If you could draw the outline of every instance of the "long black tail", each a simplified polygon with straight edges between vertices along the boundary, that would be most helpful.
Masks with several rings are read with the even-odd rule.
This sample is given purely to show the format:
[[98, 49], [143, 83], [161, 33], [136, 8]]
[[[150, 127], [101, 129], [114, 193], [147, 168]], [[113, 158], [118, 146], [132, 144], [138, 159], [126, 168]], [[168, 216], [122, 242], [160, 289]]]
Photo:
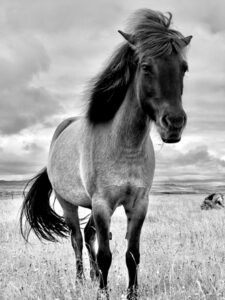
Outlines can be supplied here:
[[[47, 174], [47, 170], [45, 167], [43, 170], [28, 182], [24, 190], [24, 201], [21, 209], [20, 220], [20, 224], [21, 234], [27, 242], [31, 230], [33, 230], [39, 239], [44, 239], [50, 241], [57, 241], [56, 236], [62, 237], [66, 237], [69, 233], [69, 229], [64, 220], [61, 216], [57, 215], [53, 210], [50, 205], [50, 198], [52, 191], [52, 187]], [[31, 187], [26, 195], [26, 188], [29, 186]], [[24, 224], [23, 220], [25, 216], [26, 221]], [[27, 227], [27, 223], [29, 223], [29, 228]]]

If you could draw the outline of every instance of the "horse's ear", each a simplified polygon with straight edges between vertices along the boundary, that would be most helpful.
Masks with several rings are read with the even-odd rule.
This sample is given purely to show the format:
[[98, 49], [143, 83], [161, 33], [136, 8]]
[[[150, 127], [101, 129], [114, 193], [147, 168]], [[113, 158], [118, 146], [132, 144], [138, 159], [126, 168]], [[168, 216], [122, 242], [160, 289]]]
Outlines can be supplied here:
[[182, 39], [181, 39], [184, 43], [184, 47], [188, 45], [189, 45], [190, 42], [193, 36], [188, 36], [186, 37]]
[[135, 43], [135, 39], [133, 35], [129, 34], [126, 33], [120, 30], [118, 30], [118, 31], [122, 36], [128, 43], [132, 49], [135, 49], [136, 48]]
[[180, 49], [182, 49], [186, 47], [190, 42], [192, 38], [192, 36], [187, 36], [189, 37], [179, 38], [171, 38], [171, 42], [174, 49], [179, 53]]

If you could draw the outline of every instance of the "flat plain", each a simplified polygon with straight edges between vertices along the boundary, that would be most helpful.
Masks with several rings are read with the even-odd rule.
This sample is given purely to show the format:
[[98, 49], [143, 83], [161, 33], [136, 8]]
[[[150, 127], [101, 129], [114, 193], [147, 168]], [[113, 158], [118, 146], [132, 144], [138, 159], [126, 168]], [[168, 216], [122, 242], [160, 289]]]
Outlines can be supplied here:
[[[141, 262], [139, 268], [140, 299], [162, 300], [167, 299], [178, 300], [193, 299], [225, 299], [225, 210], [200, 211], [200, 204], [206, 195], [200, 194], [178, 195], [163, 195], [150, 195], [148, 214], [143, 228], [141, 242]], [[84, 263], [86, 279], [82, 285], [75, 283], [75, 261], [73, 251], [69, 239], [64, 239], [59, 243], [41, 243], [35, 236], [31, 235], [30, 243], [26, 244], [20, 236], [18, 217], [22, 198], [0, 200], [0, 300], [26, 299], [67, 300], [72, 299], [81, 300], [96, 299], [98, 283], [89, 281], [89, 265], [86, 248], [84, 251]], [[109, 280], [110, 300], [126, 299], [127, 273], [125, 261], [126, 242], [125, 238], [126, 226], [126, 219], [122, 209], [119, 207], [112, 219], [111, 229], [112, 233], [111, 250], [113, 255], [113, 259], [109, 274]]]

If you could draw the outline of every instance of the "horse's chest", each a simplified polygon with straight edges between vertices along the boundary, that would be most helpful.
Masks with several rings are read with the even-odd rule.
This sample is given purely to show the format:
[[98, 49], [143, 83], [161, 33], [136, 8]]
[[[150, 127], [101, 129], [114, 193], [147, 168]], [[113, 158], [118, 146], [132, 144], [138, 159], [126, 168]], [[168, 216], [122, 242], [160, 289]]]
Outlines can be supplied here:
[[123, 186], [127, 184], [129, 185], [133, 185], [138, 186], [143, 185], [144, 177], [145, 179], [144, 172], [145, 174], [143, 167], [137, 164], [138, 165], [134, 164], [129, 165], [125, 164], [119, 164], [116, 166], [112, 167], [109, 171], [107, 176], [106, 176], [110, 181], [116, 185], [121, 185]]
[[102, 195], [104, 199], [106, 199], [110, 201], [111, 208], [114, 209], [119, 206], [123, 205], [126, 207], [134, 207], [136, 202], [145, 197], [145, 196], [147, 192], [148, 194], [149, 188], [139, 187], [137, 187], [127, 183], [126, 185], [122, 186], [109, 186], [105, 187], [104, 192], [99, 194]]
[[154, 172], [154, 161], [148, 158], [138, 157], [129, 158], [125, 157], [120, 158], [116, 158], [110, 161], [106, 161], [104, 169], [100, 174], [100, 180], [107, 185], [111, 185], [118, 186], [128, 187], [128, 192], [130, 186], [139, 187], [146, 187], [151, 183]]

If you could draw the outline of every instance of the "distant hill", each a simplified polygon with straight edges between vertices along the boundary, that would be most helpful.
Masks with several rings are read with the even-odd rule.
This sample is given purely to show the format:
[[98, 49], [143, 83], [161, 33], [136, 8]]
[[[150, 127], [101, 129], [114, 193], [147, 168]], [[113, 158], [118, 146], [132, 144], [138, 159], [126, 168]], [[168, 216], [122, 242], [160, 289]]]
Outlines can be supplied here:
[[13, 185], [18, 186], [25, 185], [27, 182], [27, 180], [23, 180], [17, 181], [16, 180], [12, 181], [4, 180], [0, 180], [0, 186], [3, 185]]
[[8, 198], [12, 199], [16, 197], [21, 197], [25, 186], [27, 182], [26, 180], [18, 181], [12, 181], [0, 180], [0, 199], [8, 199]]
[[172, 179], [174, 180], [154, 180], [151, 192], [153, 193], [160, 194], [209, 194], [215, 192], [225, 193], [225, 180], [224, 182], [220, 180], [212, 179], [190, 179], [178, 180]]
[[[225, 193], [225, 184], [222, 180], [210, 179], [184, 179], [186, 180], [167, 179], [161, 180], [155, 177], [151, 191], [152, 194], [209, 194], [215, 192]], [[26, 184], [27, 180], [16, 181], [12, 181], [0, 180], [0, 199], [4, 199], [11, 198], [9, 199], [22, 196], [23, 191]]]

